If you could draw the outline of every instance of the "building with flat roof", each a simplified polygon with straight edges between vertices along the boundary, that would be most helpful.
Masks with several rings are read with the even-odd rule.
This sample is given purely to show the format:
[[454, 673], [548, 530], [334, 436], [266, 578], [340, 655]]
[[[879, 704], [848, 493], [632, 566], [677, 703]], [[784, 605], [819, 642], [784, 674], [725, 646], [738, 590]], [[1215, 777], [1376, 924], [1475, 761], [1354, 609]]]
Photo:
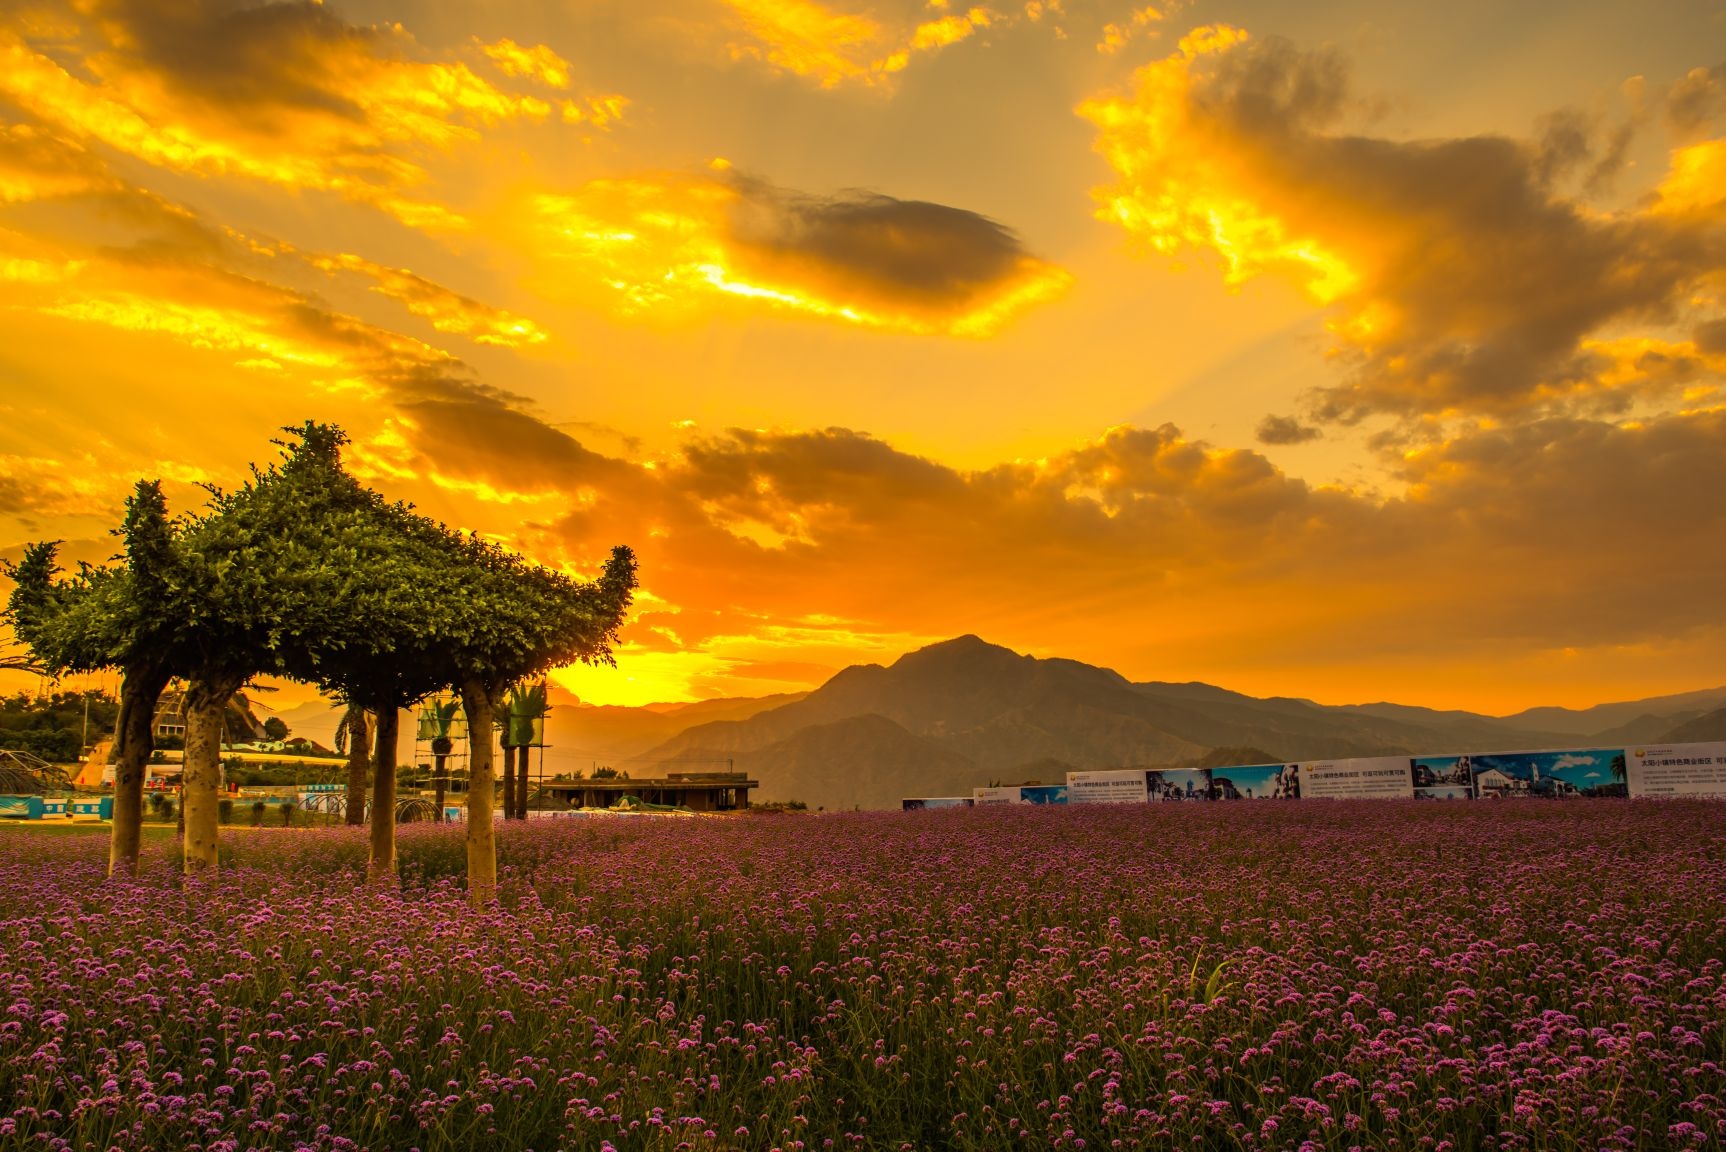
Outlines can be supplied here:
[[623, 796], [632, 796], [644, 803], [686, 808], [696, 812], [719, 812], [743, 810], [749, 808], [749, 791], [759, 787], [759, 782], [748, 778], [747, 773], [709, 772], [705, 773], [671, 773], [661, 778], [616, 778], [543, 781], [540, 785], [544, 797], [584, 808], [608, 808], [616, 806]]

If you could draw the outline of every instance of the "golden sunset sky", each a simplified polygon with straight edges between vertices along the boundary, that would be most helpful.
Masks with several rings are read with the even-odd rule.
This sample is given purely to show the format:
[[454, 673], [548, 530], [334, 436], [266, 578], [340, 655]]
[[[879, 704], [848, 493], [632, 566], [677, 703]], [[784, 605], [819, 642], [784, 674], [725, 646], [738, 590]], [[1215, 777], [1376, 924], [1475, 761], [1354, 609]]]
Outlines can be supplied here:
[[163, 477], [178, 509], [242, 478], [281, 426], [317, 418], [349, 429], [351, 469], [383, 493], [574, 572], [590, 573], [617, 542], [639, 551], [643, 589], [613, 670], [570, 669], [557, 678], [587, 701], [626, 704], [808, 689], [838, 669], [969, 631], [1020, 650], [1108, 665], [1135, 679], [1203, 680], [1250, 693], [1510, 711], [1536, 703], [1579, 705], [1726, 684], [1726, 3], [1397, 3], [811, 0], [230, 3], [215, 0], [17, 0], [0, 5], [0, 556], [58, 537], [70, 558], [100, 560], [134, 479]]

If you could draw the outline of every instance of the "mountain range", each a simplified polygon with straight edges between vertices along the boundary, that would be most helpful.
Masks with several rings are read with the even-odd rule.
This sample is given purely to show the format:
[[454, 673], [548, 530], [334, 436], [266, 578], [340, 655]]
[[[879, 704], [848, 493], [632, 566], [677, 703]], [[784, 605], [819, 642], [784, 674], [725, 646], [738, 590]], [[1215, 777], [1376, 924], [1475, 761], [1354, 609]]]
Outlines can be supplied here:
[[[812, 808], [892, 808], [905, 796], [967, 795], [978, 784], [1062, 781], [1068, 770], [1119, 767], [1204, 767], [1352, 756], [1602, 747], [1726, 738], [1726, 687], [1582, 709], [1536, 708], [1502, 717], [1389, 703], [1331, 706], [1289, 697], [1256, 698], [1203, 683], [1134, 682], [1111, 670], [1066, 659], [1028, 657], [968, 635], [910, 652], [890, 665], [849, 666], [810, 693], [634, 707], [588, 706], [554, 689], [544, 770], [548, 774], [610, 766], [642, 778], [680, 770], [738, 770], [760, 781], [761, 800], [801, 800]], [[283, 716], [312, 735], [335, 722], [308, 704]]]

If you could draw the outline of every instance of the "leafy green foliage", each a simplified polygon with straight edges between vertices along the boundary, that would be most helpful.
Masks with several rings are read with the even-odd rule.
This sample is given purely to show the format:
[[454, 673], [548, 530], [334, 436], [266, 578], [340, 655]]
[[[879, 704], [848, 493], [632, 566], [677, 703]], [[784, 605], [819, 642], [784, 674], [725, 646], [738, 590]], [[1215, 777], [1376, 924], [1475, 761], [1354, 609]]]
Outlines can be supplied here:
[[[93, 742], [112, 730], [119, 711], [119, 703], [106, 693], [56, 692], [40, 699], [21, 692], [0, 700], [0, 748], [27, 751], [49, 760], [64, 763], [74, 761], [82, 750], [85, 731]], [[85, 708], [86, 698], [88, 702], [87, 726]]]

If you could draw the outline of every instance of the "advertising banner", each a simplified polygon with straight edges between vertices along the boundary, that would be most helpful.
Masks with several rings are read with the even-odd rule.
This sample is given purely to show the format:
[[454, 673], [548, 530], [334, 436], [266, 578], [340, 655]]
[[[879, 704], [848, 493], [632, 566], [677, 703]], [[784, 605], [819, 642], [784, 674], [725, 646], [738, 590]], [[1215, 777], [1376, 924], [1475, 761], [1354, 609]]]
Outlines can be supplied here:
[[1211, 770], [1212, 795], [1219, 800], [1296, 799], [1301, 798], [1299, 764], [1267, 764], [1215, 768]]
[[1632, 797], [1726, 796], [1726, 741], [1637, 747], [1628, 750], [1628, 791]]
[[1559, 798], [1580, 797], [1624, 797], [1627, 793], [1627, 771], [1624, 751], [1620, 749], [1586, 749], [1580, 750], [1483, 754], [1470, 758], [1475, 796], [1480, 799]]
[[974, 806], [988, 806], [1018, 804], [1023, 802], [1021, 798], [1021, 788], [1017, 786], [974, 787], [972, 797]]
[[1097, 804], [1146, 803], [1148, 799], [1148, 773], [1142, 769], [1096, 770], [1068, 772], [1067, 777], [1067, 800], [1069, 804]]
[[1146, 772], [1148, 797], [1149, 802], [1207, 801], [1213, 798], [1212, 787], [1212, 772], [1207, 769], [1187, 770], [1159, 770]]
[[1475, 797], [1471, 757], [1464, 755], [1419, 757], [1411, 761], [1413, 794], [1416, 799], [1443, 800], [1467, 800]]
[[1408, 799], [1413, 797], [1413, 790], [1410, 759], [1402, 756], [1303, 762], [1300, 767], [1300, 794], [1303, 799], [1336, 798]]
[[1474, 774], [1474, 796], [1479, 800], [1560, 800], [1574, 796], [1624, 796], [1626, 792], [1626, 771], [1623, 748], [1586, 748], [1572, 751], [1500, 751], [1472, 757], [1471, 767]]
[[987, 806], [1008, 804], [1065, 805], [1067, 801], [1067, 785], [1034, 785], [979, 787], [973, 789], [973, 802], [975, 806]]

